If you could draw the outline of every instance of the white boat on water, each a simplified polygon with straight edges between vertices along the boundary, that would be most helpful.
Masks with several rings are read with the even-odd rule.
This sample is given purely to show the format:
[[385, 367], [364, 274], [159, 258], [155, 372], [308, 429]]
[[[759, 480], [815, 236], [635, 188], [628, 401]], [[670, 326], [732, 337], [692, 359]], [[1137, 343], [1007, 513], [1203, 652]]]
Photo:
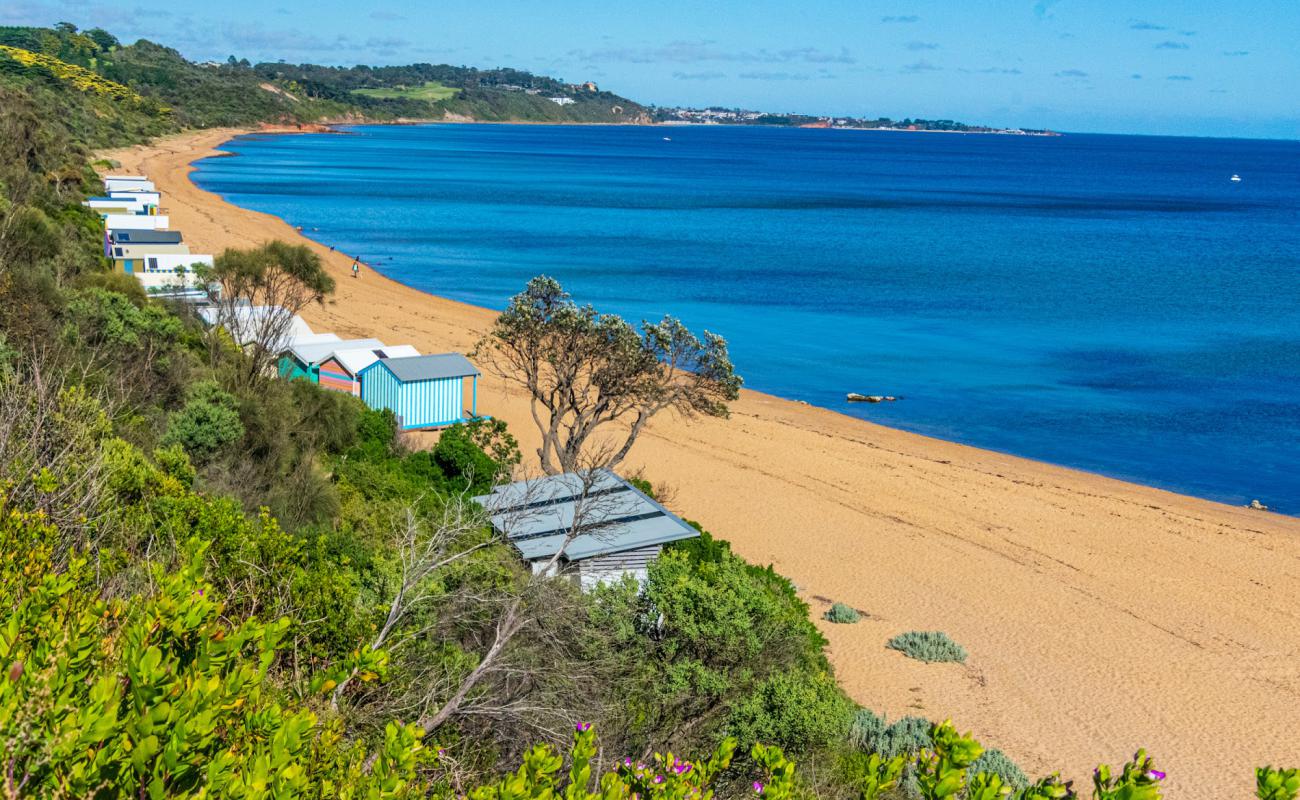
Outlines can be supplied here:
[[1233, 174], [1230, 178], [1230, 182], [1241, 182], [1241, 177], [1237, 174]]

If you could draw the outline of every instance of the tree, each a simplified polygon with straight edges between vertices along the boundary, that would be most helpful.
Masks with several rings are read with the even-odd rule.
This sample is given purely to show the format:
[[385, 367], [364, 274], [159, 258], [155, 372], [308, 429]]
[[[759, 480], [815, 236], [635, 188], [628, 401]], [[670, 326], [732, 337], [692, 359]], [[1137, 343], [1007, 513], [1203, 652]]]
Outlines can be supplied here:
[[514, 298], [473, 353], [496, 374], [529, 391], [533, 419], [543, 437], [538, 453], [543, 469], [549, 473], [569, 472], [590, 461], [592, 435], [610, 423], [623, 422], [627, 430], [620, 446], [603, 447], [599, 466], [614, 466], [623, 460], [648, 422], [661, 411], [671, 409], [689, 418], [699, 414], [724, 418], [728, 413], [727, 402], [737, 399], [742, 378], [735, 374], [724, 338], [706, 331], [698, 338], [676, 319], [668, 316], [658, 323], [642, 322], [640, 332], [616, 315], [599, 313], [590, 306], [578, 306], [554, 279], [540, 275]]
[[194, 384], [190, 389], [187, 403], [171, 417], [162, 441], [164, 445], [178, 444], [198, 462], [206, 462], [226, 447], [243, 437], [245, 430], [238, 412], [238, 400], [224, 391], [215, 382], [204, 381]]
[[[325, 297], [335, 289], [334, 280], [326, 272], [319, 257], [305, 246], [273, 241], [248, 250], [228, 249], [219, 255], [211, 269], [200, 270], [200, 277], [211, 286], [210, 299], [216, 311], [212, 326], [225, 328], [241, 344], [246, 345], [247, 358], [240, 376], [244, 385], [253, 385], [266, 375], [274, 359], [288, 345], [295, 316], [312, 303], [323, 304]], [[209, 349], [215, 354], [223, 352], [223, 348], [216, 346]]]

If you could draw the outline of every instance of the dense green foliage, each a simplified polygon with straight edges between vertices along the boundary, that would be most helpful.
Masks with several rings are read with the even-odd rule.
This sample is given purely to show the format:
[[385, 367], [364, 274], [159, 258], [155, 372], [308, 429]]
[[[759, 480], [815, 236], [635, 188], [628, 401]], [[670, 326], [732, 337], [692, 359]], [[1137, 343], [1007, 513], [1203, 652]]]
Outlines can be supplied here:
[[887, 643], [887, 647], [901, 652], [911, 658], [927, 662], [951, 662], [964, 663], [967, 656], [965, 649], [955, 642], [945, 633], [938, 631], [910, 631], [891, 638]]

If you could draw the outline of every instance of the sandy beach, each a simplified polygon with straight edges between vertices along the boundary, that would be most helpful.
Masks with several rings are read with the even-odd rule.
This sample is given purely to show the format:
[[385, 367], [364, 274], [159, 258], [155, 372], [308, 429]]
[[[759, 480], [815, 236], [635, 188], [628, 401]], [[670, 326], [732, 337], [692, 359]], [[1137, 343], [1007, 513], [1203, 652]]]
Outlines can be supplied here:
[[[819, 623], [828, 637], [839, 680], [856, 701], [894, 717], [950, 718], [1036, 775], [1058, 768], [1083, 787], [1097, 762], [1118, 763], [1144, 745], [1169, 774], [1168, 797], [1181, 798], [1247, 797], [1253, 792], [1254, 766], [1300, 764], [1300, 519], [1215, 503], [903, 432], [746, 390], [728, 420], [658, 419], [637, 444], [626, 467], [672, 488], [674, 510], [701, 523], [751, 561], [770, 563], [796, 583], [818, 617], [834, 599], [868, 614], [858, 625]], [[334, 299], [304, 315], [315, 330], [414, 345], [423, 352], [467, 351], [491, 322], [494, 312], [418, 292], [365, 269], [360, 279], [350, 278], [348, 257], [312, 242], [339, 283]], [[164, 212], [196, 254], [299, 236], [276, 217], [234, 207], [189, 182], [190, 164], [241, 131], [211, 129], [111, 153], [123, 172], [148, 175], [163, 193]], [[910, 630], [944, 630], [971, 653], [966, 665], [923, 664], [884, 647], [889, 636]], [[486, 375], [479, 389], [479, 411], [506, 419], [528, 453], [536, 438], [525, 399]]]

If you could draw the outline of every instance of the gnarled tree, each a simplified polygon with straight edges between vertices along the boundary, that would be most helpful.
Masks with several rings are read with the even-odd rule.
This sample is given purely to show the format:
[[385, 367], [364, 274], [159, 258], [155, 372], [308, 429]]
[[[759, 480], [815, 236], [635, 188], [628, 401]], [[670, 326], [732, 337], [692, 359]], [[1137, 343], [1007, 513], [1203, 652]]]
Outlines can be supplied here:
[[[321, 303], [335, 288], [334, 280], [326, 272], [319, 257], [305, 246], [273, 241], [248, 250], [228, 249], [218, 255], [212, 268], [200, 271], [200, 277], [212, 286], [210, 300], [215, 311], [214, 328], [225, 328], [244, 346], [247, 359], [240, 375], [246, 385], [251, 385], [267, 374], [275, 358], [289, 343], [294, 316], [313, 303]], [[221, 347], [209, 349], [214, 355], [223, 351]]]
[[591, 460], [581, 458], [594, 433], [611, 423], [623, 423], [622, 445], [600, 449], [608, 454], [599, 466], [614, 466], [623, 460], [648, 422], [661, 411], [670, 408], [687, 417], [698, 415], [726, 417], [729, 402], [737, 399], [741, 382], [729, 357], [725, 339], [706, 331], [698, 338], [676, 319], [668, 316], [658, 323], [642, 322], [639, 331], [620, 317], [576, 304], [555, 279], [540, 275], [515, 297], [474, 351], [474, 356], [497, 375], [526, 389], [530, 395], [532, 416], [543, 438], [538, 453], [543, 470], [552, 474], [572, 471]]

